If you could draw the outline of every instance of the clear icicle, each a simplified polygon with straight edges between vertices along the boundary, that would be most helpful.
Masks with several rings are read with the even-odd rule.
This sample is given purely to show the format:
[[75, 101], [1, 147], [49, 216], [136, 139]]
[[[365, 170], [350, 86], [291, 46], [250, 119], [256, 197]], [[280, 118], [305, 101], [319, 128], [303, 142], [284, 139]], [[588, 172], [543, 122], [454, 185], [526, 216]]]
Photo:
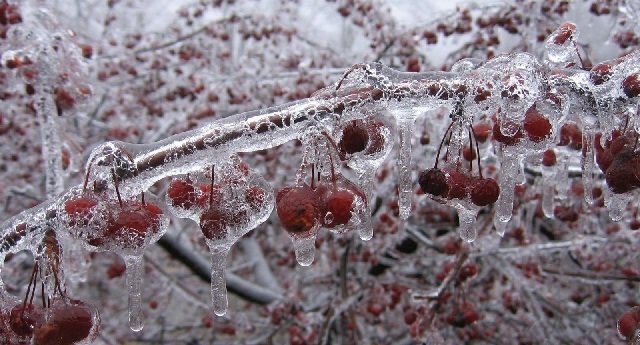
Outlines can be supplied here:
[[230, 248], [227, 246], [223, 246], [210, 244], [211, 260], [211, 300], [214, 313], [219, 316], [222, 316], [226, 314], [228, 307], [228, 301], [225, 274], [226, 262]]
[[605, 205], [609, 212], [609, 217], [614, 221], [618, 221], [622, 220], [628, 204], [631, 201], [632, 197], [631, 193], [617, 194], [613, 193], [609, 190], [607, 190], [607, 194], [605, 197]]
[[46, 193], [48, 198], [52, 198], [56, 197], [64, 191], [64, 187], [62, 166], [61, 141], [58, 131], [56, 109], [52, 94], [45, 89], [38, 92], [36, 96], [35, 107], [36, 108], [40, 124], [40, 129], [42, 140], [42, 154], [44, 158], [45, 170], [46, 174], [45, 179]]
[[507, 225], [508, 225], [508, 221], [504, 221], [504, 222], [495, 217], [494, 220], [494, 226], [496, 230], [496, 232], [499, 236], [503, 237], [506, 231]]
[[373, 226], [372, 226], [370, 213], [367, 211], [363, 218], [364, 218], [362, 222], [361, 223], [357, 225], [360, 239], [364, 241], [368, 241], [372, 239], [373, 235]]
[[556, 173], [555, 179], [556, 191], [556, 197], [561, 200], [565, 200], [567, 197], [570, 181], [569, 176], [569, 168], [568, 157], [564, 154], [559, 154], [557, 157], [557, 163], [558, 169]]
[[143, 264], [143, 256], [125, 256], [126, 268], [126, 282], [128, 290], [129, 327], [136, 332], [143, 330], [143, 317], [142, 312], [141, 289], [142, 281], [144, 269]]
[[589, 126], [585, 126], [583, 133], [583, 144], [585, 145], [585, 149], [584, 154], [581, 161], [582, 175], [582, 180], [584, 187], [585, 194], [584, 192], [585, 201], [590, 205], [594, 203], [592, 192], [594, 184], [593, 172], [595, 168], [594, 154], [593, 150], [594, 134], [594, 129]]
[[517, 173], [517, 158], [513, 154], [504, 154], [503, 157], [499, 182], [500, 190], [500, 194], [496, 204], [496, 217], [500, 222], [505, 223], [509, 221], [512, 217], [514, 198], [514, 192]]
[[542, 166], [542, 208], [544, 215], [548, 218], [554, 218], [554, 197], [556, 193], [555, 188], [555, 181], [556, 171], [555, 167], [550, 167]]
[[471, 243], [476, 239], [477, 235], [477, 230], [475, 226], [475, 223], [478, 210], [464, 207], [458, 207], [458, 216], [460, 225], [459, 226], [458, 231], [460, 238], [467, 242]]
[[314, 260], [315, 254], [315, 242], [316, 236], [315, 231], [313, 234], [305, 236], [292, 236], [292, 239], [296, 257], [297, 262], [302, 266], [308, 266], [312, 264]]
[[413, 132], [413, 128], [414, 118], [399, 118], [400, 140], [400, 152], [398, 162], [399, 196], [398, 205], [401, 219], [408, 219], [411, 212], [411, 199], [413, 191], [411, 173], [411, 140]]

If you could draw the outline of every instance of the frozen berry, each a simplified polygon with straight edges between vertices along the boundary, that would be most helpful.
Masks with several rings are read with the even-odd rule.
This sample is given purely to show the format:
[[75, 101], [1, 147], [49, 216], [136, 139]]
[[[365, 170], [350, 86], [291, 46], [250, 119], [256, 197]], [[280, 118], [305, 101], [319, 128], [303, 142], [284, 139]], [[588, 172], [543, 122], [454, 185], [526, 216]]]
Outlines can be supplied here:
[[419, 184], [423, 191], [434, 196], [444, 196], [448, 191], [447, 178], [443, 171], [437, 168], [432, 168], [424, 171], [420, 173], [419, 180]]
[[633, 155], [629, 153], [624, 153], [616, 156], [607, 170], [605, 176], [606, 183], [614, 193], [619, 194], [628, 192], [640, 186], [640, 182], [634, 173]]
[[[503, 123], [496, 121], [493, 127], [493, 138], [497, 141], [505, 145], [509, 146], [517, 144], [523, 136], [522, 128], [517, 124], [511, 121], [506, 121]], [[510, 134], [504, 134], [508, 132]]]
[[527, 111], [525, 115], [523, 128], [527, 135], [529, 139], [534, 142], [539, 142], [550, 136], [551, 132], [552, 126], [548, 119], [538, 111], [536, 107], [532, 105]]
[[31, 304], [25, 306], [24, 304], [20, 303], [11, 309], [9, 316], [9, 325], [12, 331], [17, 335], [23, 337], [30, 337], [33, 333], [35, 328], [44, 322], [44, 314], [41, 308], [35, 305]]
[[280, 200], [276, 204], [277, 214], [285, 230], [291, 233], [296, 234], [305, 233], [309, 231], [313, 228], [320, 216], [317, 206], [318, 202], [316, 193], [309, 186], [292, 187], [286, 194], [280, 196]]
[[607, 81], [611, 78], [612, 72], [612, 65], [604, 63], [601, 63], [594, 66], [590, 71], [590, 79], [595, 86], [600, 85]]
[[47, 323], [37, 329], [34, 336], [34, 345], [71, 345], [86, 339], [90, 336], [91, 330], [93, 327], [93, 313], [90, 307], [80, 302], [74, 302], [56, 305], [52, 309]]
[[246, 211], [225, 209], [218, 204], [213, 204], [200, 216], [200, 226], [205, 238], [212, 240], [223, 240], [229, 236], [229, 230], [247, 222]]
[[342, 137], [338, 145], [340, 149], [343, 153], [352, 154], [363, 151], [367, 147], [369, 139], [369, 135], [367, 130], [363, 123], [359, 120], [355, 120], [348, 123], [346, 127], [343, 130]]
[[632, 98], [638, 96], [640, 93], [640, 74], [632, 74], [627, 77], [623, 80], [622, 85], [623, 91], [628, 98]]
[[463, 199], [467, 197], [469, 187], [471, 182], [470, 177], [461, 171], [457, 170], [453, 170], [448, 173], [447, 181], [448, 191], [448, 198], [453, 199]]
[[103, 237], [97, 237], [89, 241], [89, 244], [96, 246], [101, 246], [105, 244], [112, 244], [124, 248], [138, 249], [144, 245], [145, 240], [148, 236], [158, 232], [161, 225], [163, 212], [159, 207], [151, 203], [142, 204], [135, 201], [125, 203], [117, 213], [109, 219], [108, 225]]
[[630, 340], [634, 338], [637, 332], [638, 328], [640, 324], [640, 306], [635, 306], [621, 315], [617, 322], [617, 329], [619, 334], [626, 340]]
[[567, 22], [561, 25], [556, 31], [553, 39], [553, 43], [557, 45], [562, 45], [566, 43], [566, 41], [573, 37], [577, 29], [575, 24]]
[[89, 196], [82, 196], [67, 200], [64, 205], [65, 210], [69, 218], [69, 226], [75, 227], [86, 226], [91, 218], [94, 209], [98, 203], [96, 199]]
[[471, 199], [474, 204], [478, 206], [485, 206], [490, 204], [496, 202], [499, 196], [500, 192], [499, 186], [495, 180], [491, 178], [482, 178], [475, 181], [472, 188], [471, 193]]
[[556, 157], [555, 151], [552, 149], [548, 149], [543, 153], [542, 158], [542, 165], [549, 167], [554, 166], [556, 163], [557, 158]]
[[172, 180], [168, 189], [167, 195], [171, 201], [171, 204], [175, 207], [179, 207], [185, 209], [189, 209], [194, 206], [197, 200], [197, 196], [196, 194], [195, 187], [191, 181], [187, 180], [177, 179], [179, 180]]
[[560, 129], [560, 141], [557, 146], [568, 146], [575, 150], [580, 150], [582, 147], [582, 134], [581, 130], [576, 123], [572, 122], [568, 122], [563, 125]]
[[335, 190], [327, 193], [324, 198], [324, 205], [326, 211], [321, 219], [323, 225], [328, 228], [332, 228], [339, 225], [347, 224], [351, 218], [354, 207], [354, 202], [355, 198], [353, 193], [347, 190]]

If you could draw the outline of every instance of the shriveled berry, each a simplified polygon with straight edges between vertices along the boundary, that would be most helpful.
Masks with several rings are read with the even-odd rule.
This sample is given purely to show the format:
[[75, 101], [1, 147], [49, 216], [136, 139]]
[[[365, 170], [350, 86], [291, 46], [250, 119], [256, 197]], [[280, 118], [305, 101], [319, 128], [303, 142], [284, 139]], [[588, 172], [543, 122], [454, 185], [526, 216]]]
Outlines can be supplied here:
[[473, 185], [471, 192], [471, 200], [475, 205], [480, 206], [485, 206], [490, 204], [496, 202], [499, 196], [500, 192], [499, 186], [495, 180], [491, 178], [483, 178], [481, 179], [477, 179]]
[[291, 188], [286, 194], [282, 195], [276, 204], [277, 214], [285, 230], [294, 234], [299, 234], [307, 232], [311, 230], [319, 219], [320, 215], [318, 208], [318, 201], [316, 193], [309, 187], [305, 186]]
[[338, 144], [339, 147], [342, 152], [348, 154], [352, 154], [363, 151], [367, 147], [369, 139], [369, 135], [367, 130], [363, 123], [359, 120], [355, 120], [348, 123], [343, 130], [342, 137]]
[[419, 180], [419, 184], [423, 191], [434, 196], [443, 196], [447, 194], [448, 190], [447, 178], [444, 172], [437, 168], [431, 168], [433, 169], [428, 169], [420, 173]]
[[582, 147], [582, 134], [581, 129], [573, 122], [569, 122], [560, 127], [560, 141], [557, 146], [568, 146], [575, 150], [580, 150]]
[[640, 182], [634, 172], [633, 155], [629, 153], [624, 153], [616, 156], [606, 171], [605, 175], [605, 179], [612, 192], [619, 194], [628, 192], [635, 189], [640, 186]]

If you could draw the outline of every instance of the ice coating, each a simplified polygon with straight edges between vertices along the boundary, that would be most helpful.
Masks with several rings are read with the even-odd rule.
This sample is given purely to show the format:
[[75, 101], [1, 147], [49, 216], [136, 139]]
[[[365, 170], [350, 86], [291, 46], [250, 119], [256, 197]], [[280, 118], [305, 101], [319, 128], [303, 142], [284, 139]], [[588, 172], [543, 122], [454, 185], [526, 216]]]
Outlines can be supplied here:
[[126, 270], [126, 282], [128, 294], [128, 304], [129, 326], [134, 332], [138, 332], [142, 330], [144, 326], [142, 306], [142, 282], [144, 270], [143, 258], [140, 256], [125, 256]]
[[217, 245], [208, 240], [208, 242], [211, 254], [211, 285], [212, 307], [213, 310], [216, 315], [221, 316], [226, 314], [228, 307], [228, 301], [225, 275], [226, 261], [230, 247], [223, 245]]

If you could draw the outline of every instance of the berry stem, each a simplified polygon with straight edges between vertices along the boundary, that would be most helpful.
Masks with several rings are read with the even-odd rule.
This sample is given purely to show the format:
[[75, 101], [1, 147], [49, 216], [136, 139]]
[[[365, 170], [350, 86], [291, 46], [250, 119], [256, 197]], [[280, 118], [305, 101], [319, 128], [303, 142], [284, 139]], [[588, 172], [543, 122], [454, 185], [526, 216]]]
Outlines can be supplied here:
[[123, 207], [123, 204], [119, 190], [118, 184], [115, 173], [114, 169], [111, 169], [111, 173], [113, 181], [115, 188], [118, 201], [121, 208]]
[[[473, 141], [471, 131], [471, 127], [469, 125], [468, 133], [469, 139], [469, 143], [470, 155], [473, 151]], [[469, 162], [469, 169], [470, 173], [472, 173], [473, 167], [473, 160], [472, 158]]]
[[315, 190], [315, 163], [311, 164], [311, 189], [314, 190]]
[[215, 165], [212, 165], [211, 170], [211, 176], [209, 200], [209, 208], [213, 207], [212, 206], [213, 200], [213, 192], [215, 173]]
[[454, 123], [453, 120], [448, 127], [443, 135], [443, 136], [439, 145], [437, 153], [436, 158], [434, 165], [434, 169], [437, 168], [437, 167], [439, 160], [440, 153], [446, 137], [447, 135], [450, 131]]
[[477, 160], [478, 169], [480, 178], [483, 179], [481, 164], [479, 148], [479, 145], [477, 137], [475, 131], [472, 126], [469, 126], [469, 127], [474, 139], [475, 139], [476, 148]]

